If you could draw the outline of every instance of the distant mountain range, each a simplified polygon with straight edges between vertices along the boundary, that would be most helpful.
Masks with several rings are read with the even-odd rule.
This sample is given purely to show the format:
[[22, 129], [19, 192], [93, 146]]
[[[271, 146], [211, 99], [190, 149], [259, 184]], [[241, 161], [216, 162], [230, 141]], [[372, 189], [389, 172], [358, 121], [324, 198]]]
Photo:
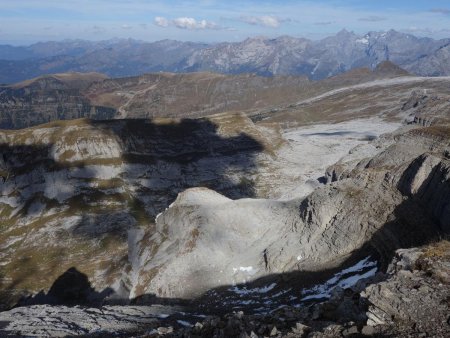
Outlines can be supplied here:
[[130, 77], [111, 78], [99, 73], [62, 73], [42, 76], [10, 85], [0, 85], [0, 128], [12, 129], [27, 127], [55, 120], [63, 120], [87, 117], [95, 119], [174, 117], [183, 118], [200, 117], [225, 112], [271, 113], [274, 109], [294, 103], [298, 101], [319, 95], [341, 86], [358, 84], [379, 79], [399, 78], [410, 74], [387, 60], [377, 66], [373, 71], [367, 68], [360, 68], [319, 81], [311, 81], [305, 76], [279, 76], [267, 77], [250, 74], [227, 75], [208, 72], [185, 73], [181, 74], [161, 72]]
[[427, 76], [435, 76], [450, 75], [450, 39], [435, 40], [430, 38], [421, 38], [391, 30], [387, 32], [370, 32], [363, 36], [343, 30], [337, 34], [318, 41], [284, 36], [273, 39], [259, 37], [246, 39], [242, 42], [211, 44], [165, 40], [150, 43], [131, 39], [118, 39], [96, 42], [80, 40], [69, 40], [58, 42], [41, 42], [28, 46], [17, 47], [8, 45], [0, 45], [0, 83], [12, 83], [46, 74], [72, 71], [81, 72], [100, 72], [113, 77], [131, 76], [151, 72], [186, 72], [209, 71], [229, 74], [252, 73], [265, 76], [280, 75], [304, 75], [313, 80], [323, 79], [355, 68], [364, 67], [373, 68], [382, 61], [388, 60], [415, 74]]

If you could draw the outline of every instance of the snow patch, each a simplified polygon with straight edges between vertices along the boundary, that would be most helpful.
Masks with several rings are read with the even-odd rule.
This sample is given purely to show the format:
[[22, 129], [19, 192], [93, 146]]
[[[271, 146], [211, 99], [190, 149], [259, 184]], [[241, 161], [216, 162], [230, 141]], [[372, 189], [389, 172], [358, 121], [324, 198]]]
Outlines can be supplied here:
[[241, 289], [236, 286], [233, 287], [228, 290], [231, 291], [239, 295], [243, 295], [256, 294], [256, 293], [261, 294], [266, 293], [270, 291], [275, 288], [277, 284], [276, 283], [272, 283], [272, 284], [259, 288], [249, 289], [245, 288], [245, 287]]
[[367, 46], [369, 43], [369, 39], [368, 41], [367, 37], [362, 37], [364, 38], [358, 39], [357, 38], [356, 43], [366, 44]]
[[249, 267], [245, 267], [233, 268], [233, 272], [236, 273], [238, 271], [245, 272], [250, 274], [254, 274], [256, 272], [252, 266], [247, 266]]
[[315, 66], [311, 73], [311, 75], [314, 75], [317, 70], [318, 69], [320, 65], [320, 60]]
[[[327, 281], [323, 284], [317, 285], [311, 289], [307, 289], [303, 290], [303, 294], [307, 294], [305, 297], [301, 298], [301, 301], [316, 299], [329, 298], [331, 297], [331, 293], [335, 287], [339, 287], [344, 288], [348, 288], [356, 284], [360, 280], [370, 277], [374, 276], [378, 269], [377, 266], [377, 262], [369, 261], [370, 257], [368, 257], [358, 262], [358, 263], [353, 266], [343, 270]], [[373, 268], [363, 273], [358, 273], [367, 268]], [[347, 275], [352, 273], [356, 273], [356, 274], [346, 277], [343, 276]]]
[[187, 327], [189, 327], [194, 326], [192, 324], [186, 321], [182, 320], [177, 320], [177, 322], [181, 325]]

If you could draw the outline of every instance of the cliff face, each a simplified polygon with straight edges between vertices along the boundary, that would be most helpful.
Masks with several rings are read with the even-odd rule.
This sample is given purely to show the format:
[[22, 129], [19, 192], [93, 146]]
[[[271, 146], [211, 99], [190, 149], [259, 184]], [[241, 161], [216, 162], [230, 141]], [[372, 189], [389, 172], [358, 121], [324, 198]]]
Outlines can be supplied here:
[[111, 108], [92, 105], [89, 101], [81, 92], [94, 82], [106, 79], [104, 75], [95, 73], [75, 74], [59, 74], [30, 80], [10, 86], [0, 87], [0, 128], [5, 129], [21, 128], [44, 123], [55, 120], [74, 119], [85, 117], [101, 119], [111, 119], [115, 114], [115, 110]]

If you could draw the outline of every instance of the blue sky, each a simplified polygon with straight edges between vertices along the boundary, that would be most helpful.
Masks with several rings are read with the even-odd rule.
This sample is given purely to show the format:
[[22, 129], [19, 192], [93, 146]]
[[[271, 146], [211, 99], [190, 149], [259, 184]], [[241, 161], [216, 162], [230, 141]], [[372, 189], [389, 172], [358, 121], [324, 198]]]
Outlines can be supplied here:
[[100, 40], [114, 38], [132, 38], [153, 41], [167, 38], [181, 40], [212, 42], [219, 41], [239, 41], [252, 36], [264, 36], [271, 37], [286, 35], [319, 39], [335, 33], [344, 28], [359, 34], [363, 34], [369, 31], [380, 31], [393, 29], [421, 36], [430, 36], [436, 38], [450, 37], [450, 0], [435, 0], [389, 0], [349, 0], [283, 1], [191, 0], [176, 1], [172, 0], [0, 0], [0, 43], [26, 44], [38, 41], [76, 39]]

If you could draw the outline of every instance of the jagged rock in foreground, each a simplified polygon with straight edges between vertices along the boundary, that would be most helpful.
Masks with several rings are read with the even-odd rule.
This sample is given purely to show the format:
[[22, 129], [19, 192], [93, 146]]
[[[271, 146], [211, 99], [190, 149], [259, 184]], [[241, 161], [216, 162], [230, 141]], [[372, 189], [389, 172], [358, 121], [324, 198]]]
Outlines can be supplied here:
[[367, 313], [368, 320], [367, 324], [371, 326], [378, 326], [395, 335], [408, 336], [417, 336], [425, 334], [435, 337], [446, 337], [450, 335], [450, 241], [442, 241], [427, 247], [402, 250], [398, 250], [394, 259], [387, 272], [387, 280], [368, 286], [360, 295], [367, 300], [369, 305]]
[[335, 288], [329, 300], [316, 304], [306, 304], [300, 307], [286, 306], [268, 314], [252, 315], [240, 311], [218, 316], [206, 316], [187, 312], [182, 308], [163, 306], [107, 306], [99, 308], [89, 308], [41, 305], [41, 306], [20, 307], [0, 314], [0, 333], [4, 336], [12, 335], [51, 336], [82, 335], [97, 337], [106, 337], [112, 334], [123, 336], [156, 337], [328, 337], [371, 336], [419, 337], [423, 336], [446, 337], [450, 334], [450, 304], [448, 299], [450, 292], [450, 243], [446, 240], [424, 247], [397, 251], [386, 273], [379, 273], [375, 276], [361, 281], [347, 289]]
[[301, 307], [286, 307], [264, 316], [253, 316], [236, 313], [213, 319], [209, 319], [184, 331], [185, 336], [224, 337], [237, 337], [244, 333], [250, 335], [253, 331], [257, 336], [290, 337], [330, 337], [371, 336], [384, 337], [388, 336], [403, 337], [448, 337], [450, 333], [450, 242], [444, 240], [424, 247], [397, 250], [393, 259], [386, 273], [379, 273], [374, 277], [361, 281], [352, 287], [346, 289], [336, 288], [328, 301], [319, 304], [305, 305]]
[[[170, 316], [175, 312], [176, 308], [172, 307], [156, 306], [151, 307], [149, 306], [108, 306], [100, 308], [91, 308], [59, 306], [31, 306], [23, 308], [17, 308], [8, 312], [1, 313], [0, 332], [2, 337], [12, 334], [32, 336], [65, 337], [69, 335], [102, 334], [105, 336], [113, 334], [144, 332], [149, 331], [153, 328], [158, 328], [162, 319]], [[176, 319], [172, 321], [176, 324]], [[170, 321], [166, 321], [167, 326]]]

